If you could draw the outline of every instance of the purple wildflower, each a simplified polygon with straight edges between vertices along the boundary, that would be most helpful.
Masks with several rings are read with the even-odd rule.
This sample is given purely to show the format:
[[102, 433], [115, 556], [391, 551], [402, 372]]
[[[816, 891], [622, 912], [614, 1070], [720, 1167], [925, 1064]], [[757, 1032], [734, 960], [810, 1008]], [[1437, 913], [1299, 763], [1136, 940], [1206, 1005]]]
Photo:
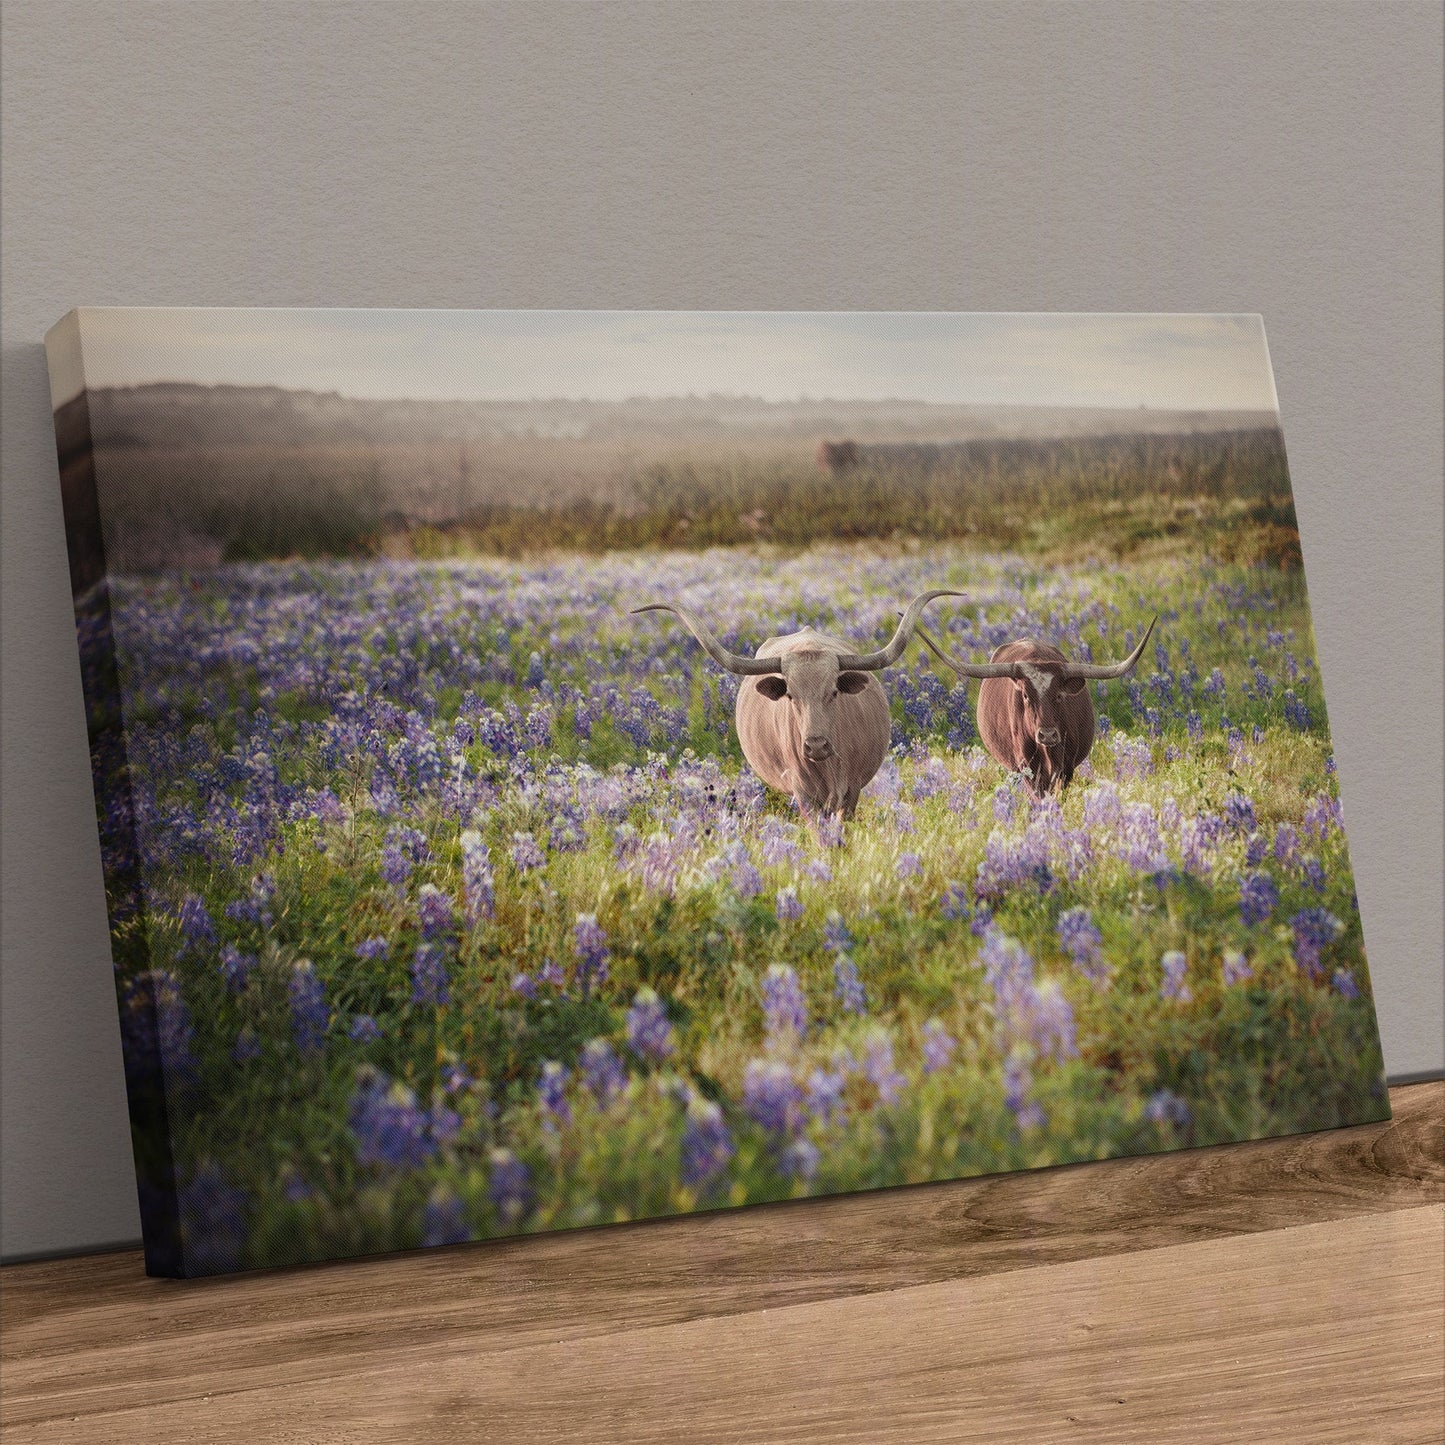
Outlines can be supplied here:
[[330, 1014], [323, 985], [310, 961], [300, 961], [293, 967], [288, 987], [293, 1037], [297, 1048], [303, 1053], [314, 1053], [322, 1048], [330, 1020]]
[[448, 933], [454, 926], [452, 899], [434, 884], [422, 884], [418, 897], [417, 910], [421, 936], [427, 940], [434, 940]]
[[879, 1103], [888, 1106], [898, 1102], [907, 1079], [896, 1069], [892, 1041], [886, 1033], [879, 1029], [871, 1033], [864, 1047], [863, 1069], [866, 1076], [877, 1090]]
[[1359, 998], [1359, 989], [1352, 971], [1343, 967], [1336, 969], [1332, 977], [1332, 988], [1344, 998], [1352, 1000]]
[[1027, 1059], [1021, 1053], [1015, 1052], [1010, 1054], [1005, 1064], [1003, 1074], [1005, 1102], [1014, 1115], [1019, 1131], [1028, 1132], [1043, 1125], [1045, 1119], [1043, 1110], [1031, 1096], [1032, 1078]]
[[1077, 907], [1061, 913], [1056, 925], [1056, 931], [1060, 944], [1073, 961], [1079, 972], [1098, 987], [1108, 987], [1111, 971], [1102, 956], [1102, 937], [1087, 908]]
[[971, 915], [968, 890], [962, 885], [952, 881], [945, 888], [940, 900], [940, 909], [944, 918], [955, 921], [967, 921]]
[[220, 954], [220, 969], [225, 980], [228, 991], [239, 994], [244, 991], [252, 968], [256, 962], [255, 956], [243, 952], [230, 943], [222, 947]]
[[753, 1059], [745, 1070], [743, 1089], [743, 1106], [749, 1117], [770, 1133], [779, 1136], [791, 1136], [801, 1124], [802, 1091], [787, 1065], [777, 1060]]
[[564, 1126], [571, 1121], [571, 1111], [566, 1096], [568, 1070], [556, 1061], [545, 1061], [542, 1065], [538, 1089], [539, 1100], [551, 1123]]
[[369, 1015], [357, 1014], [348, 1023], [348, 1037], [354, 1042], [364, 1044], [374, 1042], [381, 1038], [381, 1030], [375, 1019]]
[[544, 868], [546, 864], [545, 854], [531, 832], [519, 831], [513, 834], [511, 849], [511, 854], [514, 866], [519, 873], [525, 874], [530, 871]]
[[136, 976], [125, 986], [120, 1003], [122, 1039], [126, 1079], [130, 1087], [158, 1081], [174, 1089], [192, 1080], [197, 1066], [191, 1050], [194, 1034], [191, 1018], [176, 978], [166, 970], [150, 970]]
[[438, 1247], [466, 1242], [473, 1236], [466, 1221], [462, 1200], [446, 1185], [438, 1184], [430, 1193], [423, 1210], [421, 1243], [423, 1247]]
[[1236, 950], [1226, 950], [1223, 955], [1221, 974], [1223, 984], [1227, 987], [1252, 978], [1252, 971], [1245, 954]]
[[450, 998], [449, 985], [450, 981], [443, 950], [435, 944], [422, 944], [417, 949], [411, 966], [412, 988], [411, 1002], [422, 1006], [439, 1006], [447, 1004]]
[[847, 1114], [843, 1095], [846, 1079], [842, 1070], [815, 1069], [808, 1078], [806, 1088], [805, 1108], [810, 1119], [823, 1127], [842, 1122]]
[[696, 1190], [706, 1186], [726, 1168], [735, 1153], [734, 1142], [721, 1110], [717, 1104], [694, 1095], [689, 1102], [681, 1144], [680, 1169], [682, 1181], [688, 1188]]
[[660, 998], [652, 989], [645, 987], [638, 991], [627, 1016], [626, 1028], [628, 1045], [638, 1057], [655, 1064], [661, 1064], [672, 1054], [674, 1047], [673, 1031]]
[[1188, 1129], [1192, 1115], [1188, 1102], [1165, 1087], [1151, 1095], [1145, 1106], [1144, 1115], [1145, 1119], [1162, 1127], [1171, 1127], [1181, 1133]]
[[520, 972], [514, 976], [511, 985], [512, 991], [529, 1000], [535, 1000], [538, 996], [536, 981], [527, 972]]
[[922, 1027], [923, 1072], [931, 1075], [947, 1068], [957, 1047], [957, 1042], [948, 1032], [944, 1025], [937, 1019], [929, 1019]]
[[1321, 975], [1321, 957], [1324, 948], [1336, 939], [1344, 929], [1338, 918], [1321, 908], [1316, 907], [1300, 911], [1291, 919], [1294, 937], [1293, 954], [1298, 967], [1313, 980]]
[[608, 963], [610, 955], [607, 935], [598, 922], [595, 914], [578, 914], [574, 927], [574, 951], [578, 961], [577, 976], [581, 984], [584, 997], [588, 996], [593, 986], [605, 983], [609, 974]]
[[1162, 974], [1160, 989], [1161, 999], [1183, 1002], [1191, 1001], [1192, 995], [1185, 980], [1187, 961], [1186, 954], [1177, 950], [1172, 950], [1164, 953], [1161, 960]]
[[1257, 819], [1252, 801], [1245, 795], [1236, 791], [1227, 795], [1224, 802], [1223, 811], [1226, 822], [1232, 832], [1247, 835], [1257, 830]]
[[835, 960], [833, 969], [836, 999], [846, 1013], [862, 1015], [867, 1012], [866, 994], [857, 968], [852, 959], [845, 954], [840, 954]]
[[825, 921], [823, 933], [825, 947], [835, 954], [846, 954], [852, 948], [854, 940], [838, 911], [830, 911]]
[[1263, 872], [1256, 872], [1247, 875], [1241, 879], [1239, 905], [1241, 918], [1245, 925], [1251, 927], [1266, 921], [1271, 917], [1280, 900], [1278, 888], [1271, 876]]
[[199, 953], [214, 947], [218, 941], [213, 921], [204, 901], [196, 893], [188, 893], [179, 908], [179, 919], [182, 935], [182, 944], [178, 954]]
[[480, 921], [492, 919], [495, 903], [494, 880], [488, 849], [477, 830], [468, 830], [461, 833], [462, 871], [467, 925], [475, 927]]
[[394, 1082], [378, 1070], [367, 1067], [358, 1071], [358, 1082], [349, 1104], [349, 1124], [355, 1141], [357, 1162], [362, 1165], [399, 1169], [416, 1168], [434, 1156], [438, 1148], [429, 1112], [419, 1107], [415, 1094], [401, 1082]]
[[177, 1193], [182, 1251], [188, 1272], [196, 1275], [226, 1272], [239, 1268], [243, 1260], [247, 1230], [246, 1215], [247, 1197], [242, 1190], [227, 1183], [218, 1166], [206, 1161]]
[[496, 1147], [490, 1154], [491, 1173], [488, 1186], [488, 1196], [499, 1220], [504, 1224], [514, 1226], [522, 1222], [532, 1210], [535, 1198], [529, 1169], [526, 1164], [508, 1150]]
[[775, 913], [779, 922], [788, 922], [795, 921], [803, 916], [804, 910], [795, 887], [788, 885], [779, 890], [776, 896]]
[[807, 1002], [796, 973], [789, 965], [773, 964], [767, 969], [763, 983], [763, 1007], [766, 1030], [770, 1037], [777, 1038], [786, 1035], [799, 1039], [807, 1032], [809, 1017]]
[[626, 1071], [608, 1040], [598, 1038], [591, 1041], [583, 1048], [579, 1057], [579, 1065], [585, 1085], [599, 1107], [605, 1109], [624, 1092], [627, 1081]]
[[375, 961], [384, 959], [389, 956], [390, 948], [389, 942], [385, 937], [373, 936], [357, 944], [354, 951], [356, 957], [366, 961]]

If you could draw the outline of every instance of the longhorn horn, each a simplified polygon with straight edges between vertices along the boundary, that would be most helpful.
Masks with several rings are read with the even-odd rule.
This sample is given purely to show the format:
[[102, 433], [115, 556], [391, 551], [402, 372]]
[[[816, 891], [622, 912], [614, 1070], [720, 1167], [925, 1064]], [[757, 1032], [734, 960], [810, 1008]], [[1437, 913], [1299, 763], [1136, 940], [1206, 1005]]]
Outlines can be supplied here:
[[916, 631], [917, 638], [955, 673], [968, 678], [983, 679], [1003, 677], [1019, 679], [1023, 675], [1017, 663], [1011, 662], [975, 664], [962, 662], [945, 652], [925, 630], [920, 627]]
[[681, 619], [711, 658], [729, 672], [746, 676], [775, 674], [782, 671], [781, 659], [748, 657], [730, 651], [723, 647], [711, 630], [694, 614], [686, 608], [672, 604], [650, 604], [630, 610], [629, 616], [652, 611], [665, 611], [673, 613]]
[[1067, 663], [1062, 670], [1062, 676], [1103, 680], [1116, 679], [1127, 674], [1136, 666], [1158, 620], [1156, 613], [1138, 644], [1127, 658], [1120, 662], [1112, 664]]
[[929, 602], [940, 597], [965, 597], [964, 593], [948, 589], [935, 589], [920, 594], [913, 599], [904, 613], [892, 639], [884, 648], [865, 654], [841, 655], [838, 661], [839, 671], [873, 671], [892, 666], [902, 654], [915, 631], [922, 611]]

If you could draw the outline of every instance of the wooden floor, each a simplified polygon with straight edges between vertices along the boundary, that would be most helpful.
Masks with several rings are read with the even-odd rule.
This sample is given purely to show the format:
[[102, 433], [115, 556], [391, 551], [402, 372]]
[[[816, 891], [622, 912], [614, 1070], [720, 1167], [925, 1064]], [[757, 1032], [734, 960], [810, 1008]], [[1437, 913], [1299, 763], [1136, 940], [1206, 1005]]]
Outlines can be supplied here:
[[1392, 1123], [1282, 1140], [220, 1280], [180, 1282], [144, 1279], [136, 1252], [11, 1266], [1, 1272], [5, 1445], [39, 1442], [303, 1442], [562, 1441], [893, 1442], [1180, 1441], [1441, 1442], [1445, 1425], [1445, 1083], [1394, 1089]]

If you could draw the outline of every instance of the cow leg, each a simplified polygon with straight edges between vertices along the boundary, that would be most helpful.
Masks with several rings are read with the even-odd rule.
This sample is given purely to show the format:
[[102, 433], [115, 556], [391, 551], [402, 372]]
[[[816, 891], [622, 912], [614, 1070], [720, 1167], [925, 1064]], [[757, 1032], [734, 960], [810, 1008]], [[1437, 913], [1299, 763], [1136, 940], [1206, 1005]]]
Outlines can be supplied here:
[[845, 795], [843, 804], [842, 815], [845, 821], [852, 821], [855, 815], [860, 794], [860, 790], [856, 787], [849, 787]]

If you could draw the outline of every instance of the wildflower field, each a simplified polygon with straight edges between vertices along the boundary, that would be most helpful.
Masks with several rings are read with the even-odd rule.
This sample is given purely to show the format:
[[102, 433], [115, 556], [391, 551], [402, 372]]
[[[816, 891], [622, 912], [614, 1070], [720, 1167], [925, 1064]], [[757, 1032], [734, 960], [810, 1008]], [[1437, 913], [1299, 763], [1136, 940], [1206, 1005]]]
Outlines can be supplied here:
[[[1123, 560], [1070, 562], [883, 541], [784, 551], [757, 546], [480, 560], [271, 561], [113, 583], [81, 616], [128, 1083], [153, 1266], [199, 1273], [1009, 1170], [1278, 1134], [1384, 1117], [1389, 1111], [1301, 570], [1157, 548]], [[1064, 796], [1037, 802], [977, 745], [970, 689], [915, 645], [881, 679], [893, 703], [893, 750], [850, 825], [814, 832], [746, 768], [731, 721], [735, 688], [675, 620], [626, 609], [665, 598], [691, 606], [737, 651], [803, 625], [878, 646], [910, 595], [943, 585], [968, 592], [931, 606], [924, 624], [956, 655], [983, 659], [999, 642], [1034, 635], [1080, 659], [1121, 657], [1157, 611], [1155, 641], [1131, 679], [1094, 686], [1100, 738]], [[106, 675], [109, 629], [120, 675]]]

